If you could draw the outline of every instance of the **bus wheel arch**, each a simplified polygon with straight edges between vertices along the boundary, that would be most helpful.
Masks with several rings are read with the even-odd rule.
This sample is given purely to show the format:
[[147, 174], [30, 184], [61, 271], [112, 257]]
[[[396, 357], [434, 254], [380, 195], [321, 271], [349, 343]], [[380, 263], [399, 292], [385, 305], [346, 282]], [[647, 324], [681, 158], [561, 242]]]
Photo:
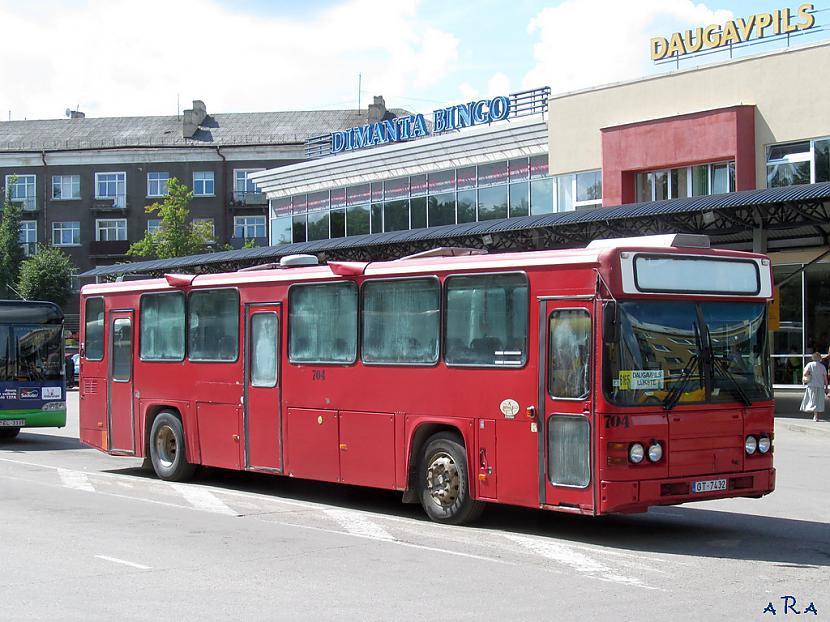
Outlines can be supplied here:
[[411, 445], [410, 460], [410, 490], [414, 492], [430, 519], [436, 522], [456, 525], [474, 521], [479, 517], [484, 508], [485, 503], [474, 499], [473, 486], [470, 478], [470, 460], [461, 431], [451, 425], [427, 424], [417, 429]]
[[196, 465], [187, 461], [185, 435], [181, 415], [177, 409], [165, 407], [161, 407], [153, 414], [152, 419], [148, 416], [147, 420], [149, 432], [147, 436], [148, 452], [153, 469], [159, 478], [168, 481], [186, 481], [192, 477], [196, 469]]

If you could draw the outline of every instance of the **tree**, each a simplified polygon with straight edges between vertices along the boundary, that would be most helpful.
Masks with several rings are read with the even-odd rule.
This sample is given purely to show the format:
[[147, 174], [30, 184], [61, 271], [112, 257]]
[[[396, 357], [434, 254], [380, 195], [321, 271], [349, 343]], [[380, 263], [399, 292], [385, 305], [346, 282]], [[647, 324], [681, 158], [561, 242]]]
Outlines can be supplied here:
[[[11, 202], [11, 188], [2, 189], [3, 199], [3, 205], [2, 220], [0, 220], [0, 295], [4, 298], [19, 298], [14, 289], [17, 283], [20, 267], [25, 257], [19, 240], [22, 211], [19, 205]], [[15, 178], [11, 177], [8, 182], [13, 185]]]
[[59, 249], [43, 245], [40, 245], [36, 254], [24, 261], [20, 267], [18, 290], [23, 297], [27, 299], [51, 301], [61, 306], [68, 300], [71, 294], [71, 277], [73, 270], [73, 265], [69, 257]]
[[160, 226], [154, 231], [147, 231], [143, 239], [132, 244], [126, 254], [139, 257], [164, 259], [190, 255], [206, 252], [213, 241], [213, 230], [208, 222], [188, 222], [190, 213], [189, 206], [194, 194], [185, 185], [178, 182], [176, 178], [170, 178], [168, 182], [168, 192], [163, 201], [146, 207], [145, 212], [159, 216]]

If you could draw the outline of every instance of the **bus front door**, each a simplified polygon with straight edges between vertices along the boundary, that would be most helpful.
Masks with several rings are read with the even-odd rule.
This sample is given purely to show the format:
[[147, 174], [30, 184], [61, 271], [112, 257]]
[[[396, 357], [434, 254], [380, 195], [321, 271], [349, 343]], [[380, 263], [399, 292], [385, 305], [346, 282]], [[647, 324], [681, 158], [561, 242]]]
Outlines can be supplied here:
[[107, 408], [107, 416], [109, 431], [109, 451], [118, 454], [134, 454], [133, 379], [133, 310], [113, 311], [110, 321]]
[[539, 434], [542, 445], [540, 452], [540, 501], [546, 504], [584, 513], [594, 513], [592, 459], [593, 391], [592, 354], [593, 350], [592, 319], [594, 305], [592, 297], [540, 299], [540, 361], [545, 362], [539, 365], [540, 401]]
[[276, 303], [255, 303], [246, 305], [244, 422], [245, 450], [245, 468], [252, 470], [282, 472], [281, 414], [280, 403], [280, 306]]

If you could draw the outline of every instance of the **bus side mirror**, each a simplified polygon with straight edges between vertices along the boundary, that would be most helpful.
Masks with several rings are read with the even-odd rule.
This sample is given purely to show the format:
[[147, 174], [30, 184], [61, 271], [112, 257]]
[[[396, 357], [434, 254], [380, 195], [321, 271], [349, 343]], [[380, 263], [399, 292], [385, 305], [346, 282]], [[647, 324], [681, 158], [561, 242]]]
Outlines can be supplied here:
[[618, 339], [619, 313], [616, 301], [607, 301], [603, 303], [603, 340], [605, 343], [614, 342]]

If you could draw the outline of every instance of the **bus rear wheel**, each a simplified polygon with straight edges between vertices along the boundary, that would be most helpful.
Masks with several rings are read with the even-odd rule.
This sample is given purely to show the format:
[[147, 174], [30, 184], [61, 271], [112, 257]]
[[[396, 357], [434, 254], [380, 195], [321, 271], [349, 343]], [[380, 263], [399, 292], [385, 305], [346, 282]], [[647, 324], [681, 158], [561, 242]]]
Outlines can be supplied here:
[[430, 438], [423, 451], [418, 469], [418, 490], [422, 506], [431, 520], [439, 523], [457, 525], [473, 521], [481, 515], [485, 504], [472, 498], [465, 449], [456, 436], [450, 433], [439, 433]]
[[197, 466], [187, 462], [186, 457], [185, 444], [182, 424], [180, 418], [169, 412], [160, 412], [153, 421], [150, 436], [150, 457], [153, 469], [161, 480], [180, 482], [191, 479]]
[[0, 429], [0, 439], [12, 439], [18, 436], [21, 428], [17, 427], [5, 427]]

